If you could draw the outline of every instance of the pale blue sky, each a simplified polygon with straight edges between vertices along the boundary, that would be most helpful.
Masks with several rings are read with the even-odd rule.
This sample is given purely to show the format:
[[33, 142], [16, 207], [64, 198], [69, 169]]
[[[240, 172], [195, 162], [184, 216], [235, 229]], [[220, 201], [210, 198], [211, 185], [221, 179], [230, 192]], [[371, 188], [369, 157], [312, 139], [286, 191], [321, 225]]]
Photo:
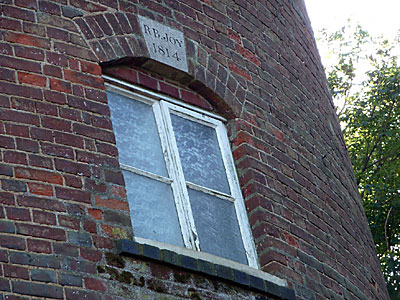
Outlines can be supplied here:
[[333, 1], [323, 0], [305, 0], [310, 19], [315, 32], [324, 27], [333, 30], [339, 29], [346, 21], [349, 18], [359, 23], [365, 29], [372, 34], [382, 34], [388, 38], [394, 37], [400, 28], [400, 0], [337, 0]]

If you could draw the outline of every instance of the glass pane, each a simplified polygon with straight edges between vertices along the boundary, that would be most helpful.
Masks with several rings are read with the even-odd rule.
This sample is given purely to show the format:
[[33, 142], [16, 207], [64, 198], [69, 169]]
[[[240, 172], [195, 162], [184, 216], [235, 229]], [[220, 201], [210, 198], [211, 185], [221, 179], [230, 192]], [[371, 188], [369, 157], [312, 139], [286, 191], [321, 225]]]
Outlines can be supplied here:
[[215, 130], [210, 127], [181, 117], [171, 114], [171, 118], [185, 178], [187, 181], [229, 194], [230, 194], [229, 186]]
[[190, 201], [193, 213], [195, 224], [199, 238], [201, 250], [208, 253], [235, 261], [243, 264], [247, 264], [247, 260], [234, 206], [232, 202], [215, 197], [192, 189], [188, 189]]
[[158, 131], [152, 107], [149, 105], [111, 91], [107, 91], [107, 95], [112, 118], [113, 126], [116, 137], [120, 163], [128, 165], [160, 175], [168, 177], [165, 164]]
[[129, 202], [133, 230], [135, 236], [140, 237], [176, 245], [183, 247], [183, 241], [174, 200], [171, 188], [169, 184], [164, 183], [157, 181], [123, 170], [127, 191], [127, 195]]

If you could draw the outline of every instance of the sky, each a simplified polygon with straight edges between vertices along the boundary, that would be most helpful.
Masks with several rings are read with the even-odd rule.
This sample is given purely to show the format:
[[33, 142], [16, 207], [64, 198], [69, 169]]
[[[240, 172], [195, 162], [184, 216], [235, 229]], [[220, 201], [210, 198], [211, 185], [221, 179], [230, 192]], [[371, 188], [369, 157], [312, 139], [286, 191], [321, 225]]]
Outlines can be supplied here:
[[[392, 40], [400, 34], [400, 17], [398, 16], [400, 11], [400, 0], [336, 0], [332, 1], [324, 0], [305, 0], [307, 10], [314, 32], [314, 36], [320, 30], [324, 28], [328, 29], [328, 32], [334, 32], [338, 30], [347, 23], [348, 18], [352, 20], [354, 24], [360, 24], [364, 30], [368, 31], [371, 35], [376, 36], [382, 35], [390, 40]], [[331, 65], [336, 62], [335, 57], [330, 54], [331, 51], [324, 44], [317, 42], [323, 65]], [[363, 75], [368, 67], [367, 65], [358, 65], [357, 67], [359, 80], [363, 80]], [[339, 107], [343, 107], [343, 99], [334, 98], [334, 103]]]
[[354, 21], [358, 22], [362, 27], [372, 34], [377, 35], [383, 34], [387, 38], [393, 38], [400, 28], [400, 19], [399, 15], [400, 9], [400, 0], [337, 0], [333, 1], [321, 0], [305, 0], [307, 10], [315, 33], [324, 27], [332, 30], [336, 30], [346, 23], [346, 20], [350, 18]]

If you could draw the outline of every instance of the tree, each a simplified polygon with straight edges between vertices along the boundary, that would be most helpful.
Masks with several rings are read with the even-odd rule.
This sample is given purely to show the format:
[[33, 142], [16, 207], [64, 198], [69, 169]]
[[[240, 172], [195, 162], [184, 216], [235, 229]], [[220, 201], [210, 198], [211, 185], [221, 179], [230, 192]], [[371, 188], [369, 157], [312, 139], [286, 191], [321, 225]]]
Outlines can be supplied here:
[[374, 38], [359, 26], [355, 26], [350, 24], [333, 33], [329, 33], [325, 30], [321, 31], [319, 39], [320, 46], [324, 46], [329, 49], [332, 63], [326, 66], [326, 73], [333, 98], [342, 103], [336, 108], [353, 166], [357, 182], [376, 247], [391, 299], [400, 300], [400, 70], [396, 53], [399, 40], [391, 42], [382, 38]]

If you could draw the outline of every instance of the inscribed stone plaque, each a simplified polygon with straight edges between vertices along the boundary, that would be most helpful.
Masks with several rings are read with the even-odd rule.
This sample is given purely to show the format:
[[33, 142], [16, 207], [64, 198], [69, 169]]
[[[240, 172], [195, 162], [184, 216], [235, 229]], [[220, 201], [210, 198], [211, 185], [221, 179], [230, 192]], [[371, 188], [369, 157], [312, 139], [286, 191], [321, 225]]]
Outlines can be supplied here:
[[185, 45], [183, 32], [171, 28], [147, 18], [139, 16], [139, 21], [144, 38], [151, 58], [178, 69], [187, 72], [188, 70]]

